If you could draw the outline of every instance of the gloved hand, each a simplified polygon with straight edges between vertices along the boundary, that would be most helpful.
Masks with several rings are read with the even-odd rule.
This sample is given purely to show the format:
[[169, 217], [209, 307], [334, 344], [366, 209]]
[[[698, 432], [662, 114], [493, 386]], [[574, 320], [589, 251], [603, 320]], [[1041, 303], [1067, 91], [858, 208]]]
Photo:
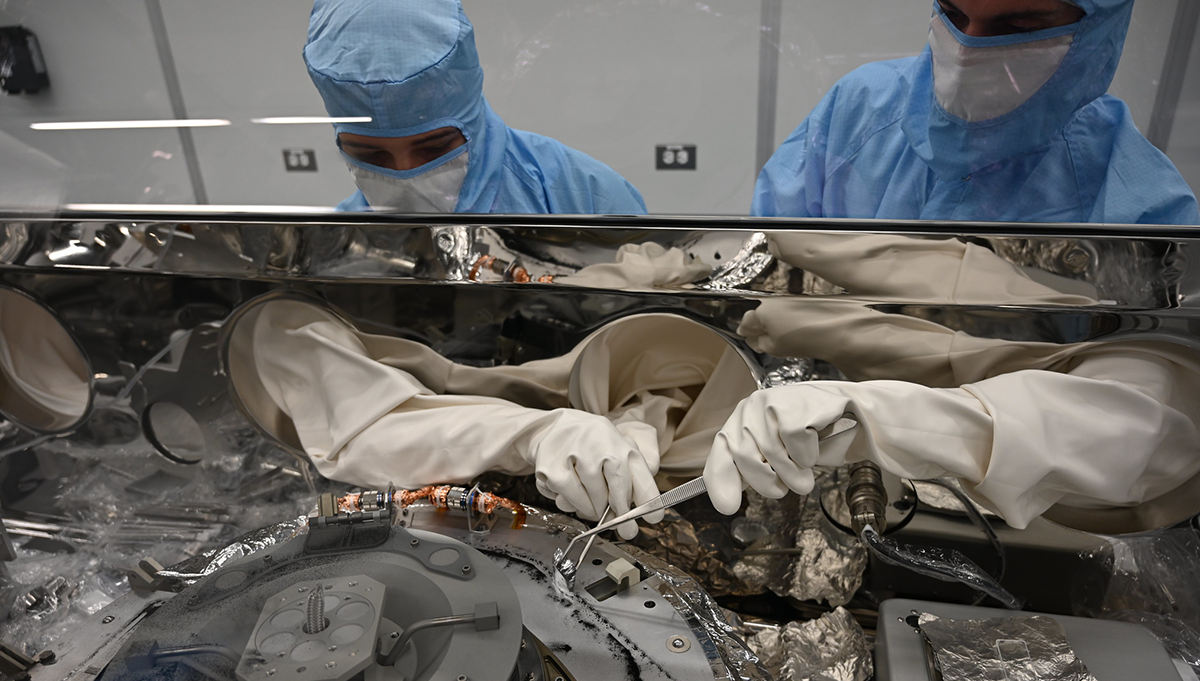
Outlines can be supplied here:
[[[292, 424], [308, 456], [323, 476], [362, 486], [382, 487], [392, 483], [408, 489], [439, 482], [466, 482], [491, 469], [516, 475], [536, 474], [539, 491], [556, 501], [561, 509], [597, 519], [608, 505], [618, 515], [658, 494], [653, 478], [659, 466], [658, 441], [651, 425], [632, 423], [614, 425], [606, 417], [572, 409], [534, 409], [492, 396], [437, 394], [407, 371], [388, 363], [411, 365], [404, 357], [428, 355], [405, 350], [414, 343], [359, 334], [329, 313], [307, 303], [285, 300], [267, 303], [254, 322], [251, 364], [269, 397]], [[427, 357], [421, 371], [443, 383], [462, 383], [464, 379], [448, 369], [440, 379], [436, 365]], [[492, 377], [517, 385], [517, 368], [507, 368], [509, 373]], [[637, 525], [629, 522], [618, 529], [624, 538], [633, 538]]]
[[[550, 422], [542, 424], [530, 440], [530, 445], [520, 455], [533, 466], [537, 488], [542, 494], [555, 501], [559, 509], [597, 520], [608, 505], [614, 516], [627, 512], [633, 507], [650, 501], [659, 494], [654, 478], [658, 465], [657, 448], [654, 442], [638, 437], [649, 451], [644, 454], [633, 439], [623, 434], [605, 417], [571, 409], [560, 409], [548, 413]], [[632, 539], [637, 533], [637, 522], [631, 521], [618, 526], [618, 532], [624, 539]], [[652, 524], [661, 520], [662, 511], [645, 517]]]
[[812, 389], [806, 384], [757, 391], [741, 402], [716, 436], [703, 474], [710, 499], [719, 512], [729, 515], [739, 511], [744, 487], [749, 486], [766, 498], [781, 499], [790, 490], [802, 494], [811, 493], [815, 481], [813, 467], [817, 465], [837, 466], [843, 464], [855, 431], [840, 434], [819, 444], [817, 431], [831, 425], [851, 409], [851, 401], [846, 397]]

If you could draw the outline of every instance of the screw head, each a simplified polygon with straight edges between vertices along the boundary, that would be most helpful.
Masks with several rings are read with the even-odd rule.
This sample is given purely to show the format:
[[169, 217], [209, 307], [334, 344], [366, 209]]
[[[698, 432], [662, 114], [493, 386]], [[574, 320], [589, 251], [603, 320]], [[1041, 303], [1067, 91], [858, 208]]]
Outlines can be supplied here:
[[420, 543], [419, 540], [414, 538], [410, 541], [410, 545], [413, 549], [414, 548], [418, 547]]
[[691, 641], [683, 636], [676, 635], [669, 638], [668, 637], [667, 644], [669, 650], [676, 653], [685, 653], [691, 649]]
[[107, 615], [109, 616], [105, 616], [102, 620], [102, 624], [108, 624], [114, 621], [115, 617], [112, 615]]
[[265, 673], [267, 677], [273, 676], [277, 673], [275, 669], [270, 669], [265, 672]]
[[51, 650], [43, 650], [37, 654], [36, 658], [38, 662], [44, 665], [48, 665], [53, 664], [56, 660], [56, 654]]
[[332, 669], [336, 667], [336, 662], [334, 661], [328, 661], [325, 666], [328, 669]]
[[355, 581], [350, 581], [352, 582], [348, 582], [348, 586], [351, 587], [355, 587], [359, 584]]
[[465, 574], [469, 574], [473, 571], [470, 565], [464, 565], [461, 569], [462, 573]]
[[327, 649], [331, 652], [338, 650], [336, 645], [332, 645]]
[[303, 593], [308, 591], [308, 587], [302, 585], [297, 588], [297, 592]]

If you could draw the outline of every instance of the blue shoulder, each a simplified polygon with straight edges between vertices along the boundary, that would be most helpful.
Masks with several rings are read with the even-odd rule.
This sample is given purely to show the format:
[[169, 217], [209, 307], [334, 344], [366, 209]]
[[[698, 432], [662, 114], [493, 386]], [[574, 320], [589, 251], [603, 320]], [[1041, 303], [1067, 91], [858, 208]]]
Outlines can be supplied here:
[[646, 209], [643, 199], [637, 189], [607, 165], [583, 153], [546, 136], [510, 128], [504, 168], [531, 189], [542, 192], [548, 202], [548, 213], [608, 214], [644, 214]]
[[370, 210], [369, 204], [361, 191], [356, 190], [355, 193], [343, 200], [336, 206], [335, 210], [341, 212], [360, 212]]
[[863, 142], [879, 131], [896, 123], [901, 119], [912, 84], [912, 75], [918, 58], [913, 57], [866, 64], [852, 71], [837, 82], [813, 111], [807, 122], [810, 128], [816, 127], [826, 132], [831, 141], [837, 140], [845, 144]]
[[1148, 141], [1135, 126], [1126, 103], [1115, 97], [1104, 95], [1083, 108], [1063, 131], [1074, 162], [1084, 205], [1092, 205], [1091, 222], [1200, 225], [1200, 213], [1194, 193], [1167, 156]]

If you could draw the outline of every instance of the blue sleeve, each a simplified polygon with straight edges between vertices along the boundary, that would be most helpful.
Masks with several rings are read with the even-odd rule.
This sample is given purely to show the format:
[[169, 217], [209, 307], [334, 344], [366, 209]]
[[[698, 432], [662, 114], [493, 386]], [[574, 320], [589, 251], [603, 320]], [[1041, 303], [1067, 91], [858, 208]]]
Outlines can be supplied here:
[[556, 140], [533, 133], [510, 129], [510, 155], [505, 164], [512, 179], [527, 185], [539, 195], [537, 203], [545, 203], [544, 209], [528, 199], [518, 202], [514, 192], [507, 192], [501, 203], [513, 203], [518, 210], [505, 210], [501, 212], [545, 212], [553, 214], [645, 214], [647, 210], [640, 192], [612, 168], [584, 153], [566, 146]]
[[1166, 225], [1200, 225], [1200, 211], [1194, 193], [1167, 156], [1149, 142], [1138, 130], [1125, 103], [1107, 94], [1085, 108], [1065, 131], [1082, 190], [1084, 203], [1093, 206], [1087, 222], [1102, 223]]
[[839, 88], [835, 85], [803, 122], [792, 132], [764, 166], [757, 180], [750, 215], [764, 217], [824, 217], [822, 201], [826, 176], [826, 157], [828, 138], [828, 122]]

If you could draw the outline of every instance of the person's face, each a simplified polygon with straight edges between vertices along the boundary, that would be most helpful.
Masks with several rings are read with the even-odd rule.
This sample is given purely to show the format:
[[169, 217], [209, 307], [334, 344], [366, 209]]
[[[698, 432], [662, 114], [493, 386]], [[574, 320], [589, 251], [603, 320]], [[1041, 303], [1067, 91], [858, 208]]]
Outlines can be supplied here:
[[367, 164], [398, 171], [412, 170], [435, 160], [466, 143], [463, 133], [455, 127], [445, 127], [417, 135], [390, 138], [365, 136], [348, 133], [338, 133], [339, 147], [348, 155]]
[[973, 37], [986, 37], [1028, 32], [1064, 26], [1078, 21], [1086, 15], [1080, 7], [1058, 0], [938, 0], [948, 19], [960, 32]]

